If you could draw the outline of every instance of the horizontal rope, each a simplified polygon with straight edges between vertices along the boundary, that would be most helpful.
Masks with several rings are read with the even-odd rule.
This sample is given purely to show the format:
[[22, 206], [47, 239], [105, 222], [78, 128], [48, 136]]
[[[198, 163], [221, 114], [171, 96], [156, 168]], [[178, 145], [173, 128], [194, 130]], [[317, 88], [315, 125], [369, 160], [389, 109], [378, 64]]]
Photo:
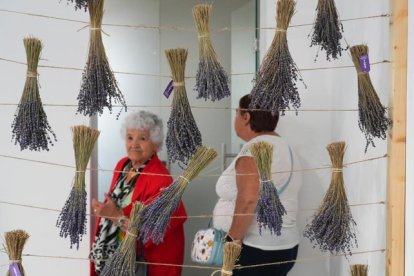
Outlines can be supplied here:
[[[152, 77], [167, 78], [171, 78], [171, 76], [167, 75], [143, 73], [127, 72], [121, 71], [112, 71], [116, 74], [130, 75], [141, 76]], [[303, 68], [298, 70], [302, 72], [309, 71], [321, 70], [338, 69], [351, 68], [355, 68], [354, 65], [346, 65], [342, 66], [319, 67], [313, 68]], [[67, 67], [62, 66], [42, 65], [38, 65], [38, 68], [45, 68], [56, 69], [76, 71], [83, 71], [83, 68]], [[0, 60], [6, 62], [22, 65], [27, 65], [27, 63], [6, 58], [0, 57]], [[234, 76], [255, 75], [255, 72], [250, 72], [246, 73], [234, 73], [228, 75]], [[372, 66], [380, 64], [391, 63], [391, 61], [384, 59], [384, 60], [371, 63], [370, 65]], [[195, 79], [195, 76], [188, 76], [184, 79]]]
[[[176, 26], [166, 25], [156, 26], [158, 25], [137, 24], [139, 25], [125, 24], [121, 24], [103, 23], [102, 26], [117, 27], [137, 29], [144, 29], [167, 30], [173, 31], [192, 32], [196, 32], [196, 28], [188, 28]], [[62, 21], [84, 24], [88, 24], [91, 22], [87, 21], [77, 20], [59, 17], [51, 16], [40, 14], [3, 9], [0, 9], [0, 12], [29, 16]], [[226, 27], [217, 28], [211, 29], [214, 32], [239, 31], [264, 30], [276, 30], [276, 27], [232, 27], [234, 28]], [[387, 18], [391, 16], [390, 14], [380, 14], [378, 15], [374, 15], [361, 17], [357, 17], [339, 20], [342, 22], [345, 22], [363, 20], [381, 18]], [[307, 23], [303, 24], [293, 24], [288, 27], [293, 28], [308, 26], [313, 26], [315, 23]]]
[[[210, 214], [200, 215], [178, 216], [171, 216], [171, 219], [181, 219], [185, 218], [190, 219], [201, 219], [217, 217], [235, 217], [252, 216], [257, 213], [251, 213], [249, 214], [226, 214], [216, 215]], [[4, 201], [0, 201], [0, 204], [14, 206], [27, 208], [55, 212], [61, 212], [61, 210], [52, 208], [43, 207], [32, 205], [16, 203]], [[365, 203], [355, 204], [351, 204], [348, 206], [353, 207], [369, 206], [376, 205], [384, 205], [387, 203], [384, 201], [379, 201], [377, 202]], [[87, 213], [86, 216], [91, 217], [95, 217], [109, 219], [117, 219], [120, 217], [105, 216], [101, 216], [89, 213]], [[312, 209], [307, 209], [287, 210], [287, 212], [293, 212], [297, 213], [302, 212], [316, 211], [319, 208], [314, 208]]]
[[[288, 110], [283, 111], [285, 112], [355, 112], [360, 110], [358, 109], [324, 109], [318, 108], [316, 109], [308, 109]], [[196, 109], [219, 110], [223, 111], [227, 110], [236, 110], [240, 108], [236, 107], [222, 107], [196, 106], [190, 105], [190, 109]], [[127, 105], [127, 108], [171, 108], [171, 105]], [[41, 103], [45, 107], [78, 107], [78, 104], [55, 104]], [[20, 103], [0, 103], [0, 106], [18, 106]], [[251, 111], [271, 111], [268, 109], [244, 109]], [[124, 108], [124, 106], [118, 105], [112, 105], [112, 107], [118, 108]], [[389, 109], [391, 108], [386, 108]]]
[[[264, 266], [276, 265], [295, 262], [296, 263], [309, 262], [311, 261], [326, 260], [339, 257], [359, 255], [364, 254], [375, 253], [379, 252], [383, 253], [388, 250], [384, 248], [381, 249], [353, 252], [350, 254], [342, 254], [323, 256], [311, 257], [299, 258], [295, 260], [283, 261], [267, 263], [253, 265], [243, 266], [237, 266], [236, 269], [241, 269], [257, 267]], [[167, 266], [174, 267], [191, 268], [209, 270], [213, 270], [222, 269], [219, 267], [206, 266], [196, 265], [184, 265], [186, 264], [180, 265], [176, 264], [164, 263], [146, 262], [136, 261], [137, 264], [145, 264], [157, 266]], [[32, 254], [28, 253], [26, 254], [22, 254], [22, 256], [27, 257], [45, 258], [54, 259], [62, 259], [77, 260], [90, 261], [90, 258], [73, 257], [59, 256], [48, 255]]]
[[[13, 156], [5, 155], [0, 154], [0, 157], [11, 159], [19, 160], [37, 163], [68, 168], [76, 169], [76, 166], [65, 165], [57, 163], [30, 159]], [[320, 166], [322, 167], [309, 168], [292, 170], [288, 170], [271, 172], [272, 176], [274, 174], [303, 172], [329, 169], [332, 170], [332, 166]], [[346, 163], [343, 164], [344, 167], [360, 163], [367, 162], [379, 159], [388, 158], [387, 154], [376, 157], [359, 160]], [[229, 176], [246, 175], [259, 175], [256, 173], [241, 173], [237, 174], [200, 174], [200, 176], [205, 177]], [[165, 174], [151, 173], [137, 172], [137, 174], [146, 175], [158, 176], [173, 177], [177, 178], [182, 177], [181, 175]], [[97, 171], [117, 173], [123, 171], [107, 169], [92, 169], [88, 168], [83, 171], [75, 171], [78, 172]]]

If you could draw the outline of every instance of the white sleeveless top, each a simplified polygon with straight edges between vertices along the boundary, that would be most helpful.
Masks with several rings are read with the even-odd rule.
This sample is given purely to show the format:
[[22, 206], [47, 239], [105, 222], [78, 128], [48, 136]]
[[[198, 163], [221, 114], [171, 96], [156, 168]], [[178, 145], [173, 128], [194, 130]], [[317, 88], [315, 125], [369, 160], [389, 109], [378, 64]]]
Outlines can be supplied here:
[[[237, 190], [235, 165], [238, 158], [245, 156], [252, 157], [250, 150], [250, 146], [256, 142], [263, 141], [273, 145], [273, 151], [272, 172], [289, 171], [293, 169], [298, 169], [298, 161], [293, 152], [280, 136], [269, 135], [261, 135], [254, 138], [245, 144], [240, 152], [229, 166], [222, 174], [219, 178], [216, 185], [216, 189], [219, 199], [214, 209], [213, 216], [213, 226], [228, 232], [231, 226], [237, 194]], [[257, 216], [254, 217], [252, 223], [243, 239], [243, 243], [249, 246], [265, 250], [280, 250], [292, 248], [299, 243], [299, 235], [296, 224], [296, 217], [298, 206], [298, 194], [301, 183], [301, 173], [273, 173], [272, 180], [278, 190], [281, 201], [287, 212], [283, 217], [283, 223], [280, 237], [273, 234], [267, 229], [262, 228], [260, 235], [257, 220]]]

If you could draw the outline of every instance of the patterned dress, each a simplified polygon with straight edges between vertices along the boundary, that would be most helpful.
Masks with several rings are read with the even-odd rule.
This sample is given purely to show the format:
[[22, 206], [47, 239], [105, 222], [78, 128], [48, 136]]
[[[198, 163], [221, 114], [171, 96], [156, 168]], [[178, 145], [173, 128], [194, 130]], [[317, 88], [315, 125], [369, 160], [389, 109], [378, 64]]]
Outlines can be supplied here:
[[[98, 229], [89, 257], [94, 262], [97, 275], [102, 271], [106, 261], [113, 255], [123, 238], [123, 230], [108, 219], [102, 218], [99, 224]], [[137, 174], [128, 181], [127, 178], [128, 173], [133, 169], [131, 162], [127, 162], [120, 175], [117, 182], [116, 187], [111, 194], [111, 197], [119, 208], [123, 208], [131, 203], [132, 192], [133, 192], [135, 185], [140, 174], [151, 159], [147, 161], [136, 170]]]

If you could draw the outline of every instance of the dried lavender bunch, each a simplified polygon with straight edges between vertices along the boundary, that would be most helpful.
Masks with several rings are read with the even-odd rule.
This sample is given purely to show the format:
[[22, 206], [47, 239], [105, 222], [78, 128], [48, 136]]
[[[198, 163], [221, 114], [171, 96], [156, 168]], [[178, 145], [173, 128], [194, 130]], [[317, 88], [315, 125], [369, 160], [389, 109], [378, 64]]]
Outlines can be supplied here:
[[151, 239], [156, 245], [162, 242], [171, 217], [179, 205], [183, 194], [190, 181], [197, 177], [201, 171], [211, 163], [217, 156], [217, 152], [212, 148], [200, 146], [194, 155], [189, 161], [188, 167], [184, 170], [183, 175], [176, 179], [169, 187], [162, 191], [160, 195], [143, 210], [142, 223], [140, 226], [140, 237], [144, 243]]
[[169, 49], [165, 51], [171, 70], [174, 89], [174, 93], [170, 117], [167, 123], [167, 130], [166, 143], [169, 162], [173, 162], [178, 161], [186, 165], [188, 161], [191, 157], [202, 144], [201, 134], [196, 124], [188, 100], [184, 80], [184, 76], [186, 61], [188, 53], [187, 49], [177, 48], [179, 49]]
[[386, 115], [387, 110], [381, 103], [379, 98], [372, 84], [369, 73], [370, 68], [368, 54], [368, 45], [357, 45], [350, 48], [350, 50], [354, 64], [358, 74], [358, 97], [359, 119], [358, 123], [360, 130], [364, 133], [367, 143], [365, 149], [366, 153], [370, 144], [375, 148], [374, 138], [386, 139], [388, 128], [392, 125], [392, 121]]
[[342, 48], [340, 40], [342, 40], [343, 26], [339, 19], [338, 12], [334, 0], [319, 0], [317, 7], [317, 14], [313, 28], [311, 46], [319, 46], [321, 49], [326, 51], [326, 58], [329, 62], [331, 58], [336, 59], [340, 57], [343, 50], [347, 50], [347, 48]]
[[358, 264], [354, 264], [356, 265], [351, 265], [351, 276], [367, 276], [368, 274], [368, 265]]
[[299, 70], [290, 53], [288, 46], [286, 32], [290, 21], [294, 13], [296, 2], [293, 0], [277, 0], [277, 26], [276, 33], [269, 50], [264, 58], [262, 63], [256, 76], [256, 81], [251, 94], [251, 100], [250, 108], [256, 108], [257, 105], [260, 109], [266, 109], [274, 113], [280, 111], [284, 114], [285, 109], [290, 109], [289, 104], [296, 110], [301, 106], [300, 99], [296, 83], [298, 80], [302, 81]]
[[251, 152], [256, 161], [257, 168], [259, 173], [260, 181], [260, 187], [259, 198], [256, 210], [257, 212], [257, 219], [260, 232], [262, 228], [268, 228], [270, 232], [277, 235], [281, 235], [281, 230], [283, 222], [283, 216], [287, 213], [279, 198], [278, 192], [272, 180], [271, 168], [273, 153], [273, 147], [271, 144], [264, 142], [257, 142], [252, 145], [250, 149]]
[[76, 10], [79, 9], [84, 9], [86, 11], [88, 7], [88, 0], [69, 0], [67, 1], [75, 4], [75, 8]]
[[343, 174], [342, 170], [343, 166], [343, 158], [345, 150], [345, 142], [338, 142], [327, 145], [327, 149], [330, 155], [332, 166], [332, 178], [330, 186], [324, 197], [321, 205], [314, 215], [312, 220], [306, 227], [303, 235], [311, 240], [315, 247], [317, 244], [322, 251], [329, 251], [336, 254], [340, 252], [347, 254], [351, 254], [351, 248], [357, 245], [355, 230], [356, 223], [353, 218], [348, 201], [344, 185]]
[[75, 243], [78, 250], [79, 248], [79, 244], [82, 239], [82, 235], [86, 234], [86, 199], [87, 193], [85, 187], [85, 173], [87, 165], [100, 132], [98, 130], [82, 125], [72, 127], [72, 134], [76, 165], [76, 172], [74, 180], [74, 183], [69, 196], [62, 209], [57, 221], [57, 225], [60, 229], [60, 236], [65, 238], [69, 235], [70, 239], [70, 249]]
[[215, 100], [220, 100], [231, 95], [228, 84], [229, 82], [228, 76], [224, 69], [217, 59], [217, 56], [211, 42], [209, 27], [209, 21], [212, 10], [212, 4], [200, 4], [193, 7], [192, 11], [198, 35], [199, 53], [200, 58], [196, 78], [196, 85], [195, 90], [199, 92], [197, 98], [211, 99], [214, 103]]
[[126, 234], [124, 238], [119, 246], [112, 256], [105, 265], [103, 270], [100, 276], [135, 276], [137, 245], [138, 226], [140, 221], [141, 215], [144, 205], [140, 202], [135, 202], [132, 209], [128, 227]]
[[23, 249], [26, 242], [29, 237], [29, 235], [26, 231], [22, 230], [15, 230], [8, 232], [6, 232], [4, 236], [6, 245], [5, 246], [5, 250], [11, 262], [10, 267], [7, 272], [6, 276], [17, 275], [16, 273], [10, 273], [10, 269], [14, 269], [19, 270], [21, 276], [25, 276], [26, 274], [23, 267], [21, 262], [22, 258]]
[[12, 140], [14, 140], [14, 144], [19, 144], [21, 150], [27, 149], [36, 151], [49, 150], [48, 146], [49, 144], [53, 146], [53, 140], [57, 142], [56, 137], [48, 122], [46, 112], [45, 114], [39, 92], [38, 76], [37, 71], [38, 64], [42, 48], [42, 44], [40, 40], [36, 38], [29, 37], [23, 39], [27, 57], [27, 63], [28, 65], [26, 81], [20, 101], [16, 111], [12, 125]]
[[[112, 113], [112, 100], [116, 103], [120, 103], [126, 111], [127, 109], [126, 103], [123, 95], [119, 88], [113, 72], [108, 61], [102, 39], [101, 29], [104, 4], [104, 0], [88, 0], [88, 7], [90, 18], [90, 31], [89, 52], [87, 61], [82, 76], [82, 82], [78, 98], [78, 108], [77, 112], [86, 115], [90, 116], [103, 113], [103, 110], [106, 106]], [[122, 107], [117, 117], [117, 119], [122, 111]]]

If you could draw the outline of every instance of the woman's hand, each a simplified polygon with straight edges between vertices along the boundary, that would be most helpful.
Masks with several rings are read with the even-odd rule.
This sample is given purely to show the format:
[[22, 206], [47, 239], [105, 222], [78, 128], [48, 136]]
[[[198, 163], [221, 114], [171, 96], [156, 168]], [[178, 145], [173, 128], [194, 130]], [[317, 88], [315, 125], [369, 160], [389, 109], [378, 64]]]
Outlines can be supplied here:
[[109, 195], [105, 193], [105, 199], [107, 199], [103, 202], [100, 202], [93, 198], [92, 201], [92, 205], [94, 212], [96, 216], [104, 217], [111, 220], [112, 221], [116, 224], [117, 224], [119, 220], [123, 215], [123, 213], [121, 209], [119, 209], [114, 201]]

